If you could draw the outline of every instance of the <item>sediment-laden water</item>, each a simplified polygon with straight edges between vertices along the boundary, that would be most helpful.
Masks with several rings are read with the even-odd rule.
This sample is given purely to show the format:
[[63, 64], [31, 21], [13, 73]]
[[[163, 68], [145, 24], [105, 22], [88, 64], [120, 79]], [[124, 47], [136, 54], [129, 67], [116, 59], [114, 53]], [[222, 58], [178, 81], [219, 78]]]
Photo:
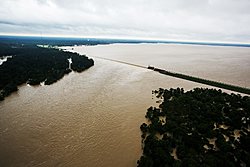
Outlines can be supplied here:
[[250, 48], [182, 45], [138, 44], [134, 45], [126, 44], [116, 44], [112, 45], [106, 45], [74, 47], [74, 51], [94, 58], [96, 65], [81, 73], [71, 73], [53, 85], [32, 87], [24, 85], [20, 87], [19, 91], [13, 94], [0, 103], [0, 166], [107, 166], [119, 166], [123, 167], [134, 166], [141, 153], [141, 142], [139, 125], [145, 121], [144, 117], [146, 109], [151, 105], [155, 105], [156, 99], [152, 99], [151, 91], [160, 87], [168, 88], [173, 87], [182, 87], [189, 89], [196, 87], [207, 86], [163, 75], [149, 70], [115, 62], [95, 58], [96, 56], [119, 60], [146, 66], [151, 65], [169, 70], [243, 86], [250, 87]]

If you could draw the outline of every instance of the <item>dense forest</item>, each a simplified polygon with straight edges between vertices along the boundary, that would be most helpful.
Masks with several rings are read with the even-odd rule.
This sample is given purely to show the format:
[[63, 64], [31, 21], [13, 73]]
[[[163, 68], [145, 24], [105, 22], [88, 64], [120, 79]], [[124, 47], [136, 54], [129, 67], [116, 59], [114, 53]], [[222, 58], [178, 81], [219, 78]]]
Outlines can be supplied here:
[[161, 89], [152, 92], [155, 96], [163, 101], [159, 106], [159, 108], [151, 107], [147, 110], [146, 117], [149, 122], [141, 124], [142, 138], [143, 154], [138, 162], [138, 167], [159, 167], [174, 166], [179, 167], [190, 166], [194, 167], [225, 166], [229, 167], [240, 166], [250, 166], [250, 97], [233, 94], [228, 94], [216, 89], [210, 89], [196, 88], [193, 90], [185, 92], [182, 88], [172, 89], [169, 90], [165, 89]]
[[[94, 61], [85, 56], [76, 53], [66, 52], [57, 49], [51, 48], [44, 48], [33, 45], [15, 43], [6, 43], [0, 42], [0, 60], [7, 57], [7, 61], [3, 62], [0, 66], [0, 100], [2, 100], [13, 92], [18, 90], [18, 85], [25, 83], [32, 85], [38, 85], [43, 82], [46, 85], [52, 84], [60, 79], [66, 74], [70, 73], [73, 69], [73, 71], [81, 72], [86, 69], [94, 65]], [[72, 60], [72, 64], [68, 61], [71, 59]]]

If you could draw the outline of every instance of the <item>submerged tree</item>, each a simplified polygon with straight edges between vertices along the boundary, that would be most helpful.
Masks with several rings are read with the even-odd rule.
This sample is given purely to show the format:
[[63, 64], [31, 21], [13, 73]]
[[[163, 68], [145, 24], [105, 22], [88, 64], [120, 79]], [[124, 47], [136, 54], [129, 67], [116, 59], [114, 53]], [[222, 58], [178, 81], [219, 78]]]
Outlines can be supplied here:
[[[169, 166], [250, 166], [250, 148], [250, 132], [249, 128], [250, 118], [250, 99], [247, 95], [243, 97], [239, 95], [223, 93], [221, 90], [197, 88], [193, 90], [185, 92], [181, 88], [173, 89], [168, 90], [161, 89], [154, 92], [158, 98], [163, 97], [164, 101], [160, 104], [160, 108], [150, 107], [146, 114], [149, 124], [144, 123], [141, 125], [143, 148], [143, 154], [138, 162], [138, 166], [162, 167]], [[235, 135], [239, 132], [238, 137]]]
[[[0, 65], [0, 100], [2, 100], [13, 92], [17, 90], [17, 86], [24, 83], [27, 83], [31, 85], [39, 85], [42, 81], [47, 85], [52, 84], [62, 78], [66, 74], [70, 73], [73, 69], [73, 71], [81, 72], [89, 68], [94, 65], [94, 61], [83, 55], [80, 55], [76, 53], [66, 52], [59, 50], [51, 48], [41, 48], [34, 45], [6, 44], [0, 43], [0, 57], [7, 56], [11, 56], [11, 58], [7, 58], [7, 61]], [[70, 57], [72, 60], [71, 68], [70, 70], [69, 61]]]

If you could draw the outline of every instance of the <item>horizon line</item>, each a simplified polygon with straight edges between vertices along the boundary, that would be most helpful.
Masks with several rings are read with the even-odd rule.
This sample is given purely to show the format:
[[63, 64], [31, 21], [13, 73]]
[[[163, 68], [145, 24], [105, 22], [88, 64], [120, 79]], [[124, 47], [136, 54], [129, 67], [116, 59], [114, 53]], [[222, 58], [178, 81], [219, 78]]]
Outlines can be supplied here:
[[150, 43], [165, 43], [184, 44], [194, 44], [207, 45], [211, 45], [224, 46], [222, 45], [231, 46], [241, 46], [250, 47], [250, 43], [244, 42], [239, 42], [215, 41], [194, 40], [187, 40], [169, 39], [149, 38], [128, 37], [117, 37], [97, 36], [78, 36], [58, 35], [48, 35], [26, 34], [0, 34], [0, 37], [20, 37], [47, 38], [53, 38], [72, 39], [100, 39], [117, 40], [140, 41], [142, 44], [143, 42]]

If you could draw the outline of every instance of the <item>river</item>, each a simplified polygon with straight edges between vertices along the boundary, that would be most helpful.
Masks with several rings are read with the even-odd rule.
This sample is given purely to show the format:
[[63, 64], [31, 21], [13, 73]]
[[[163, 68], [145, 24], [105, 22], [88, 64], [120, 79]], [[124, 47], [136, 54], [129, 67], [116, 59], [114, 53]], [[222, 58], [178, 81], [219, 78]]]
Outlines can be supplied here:
[[[151, 91], [159, 88], [183, 87], [187, 90], [196, 87], [208, 87], [201, 84], [186, 81], [157, 73], [153, 71], [129, 65], [96, 58], [101, 57], [124, 61], [145, 66], [151, 65], [169, 70], [243, 86], [250, 87], [250, 48], [187, 45], [155, 44], [113, 44], [111, 45], [85, 46], [75, 46], [73, 51], [93, 57], [96, 65], [81, 73], [70, 73], [53, 85], [32, 87], [27, 85], [21, 86], [18, 92], [13, 94], [0, 103], [0, 166], [64, 166], [85, 167], [99, 166], [108, 167], [112, 166], [129, 167], [134, 167], [141, 154], [140, 126], [145, 120], [146, 109], [152, 105], [157, 105]], [[70, 50], [72, 47], [63, 47]]]

